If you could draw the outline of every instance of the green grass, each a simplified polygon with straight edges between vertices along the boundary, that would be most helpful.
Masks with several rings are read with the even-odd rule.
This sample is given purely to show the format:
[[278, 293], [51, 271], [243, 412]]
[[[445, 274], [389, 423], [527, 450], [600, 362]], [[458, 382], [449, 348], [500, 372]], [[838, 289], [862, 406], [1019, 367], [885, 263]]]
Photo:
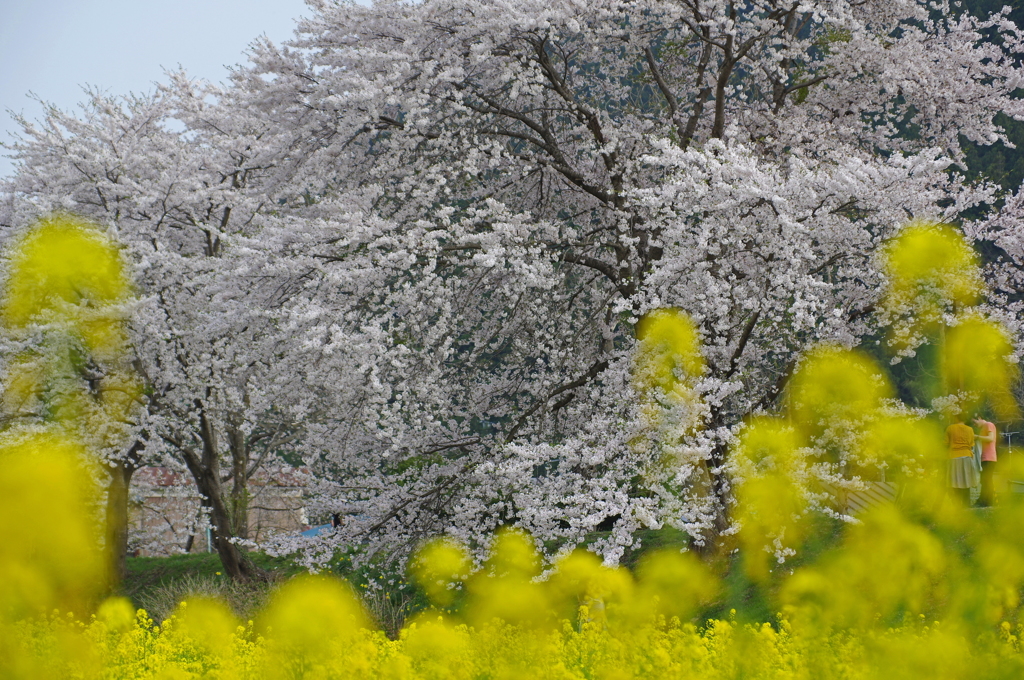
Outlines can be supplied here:
[[158, 621], [166, 617], [180, 600], [192, 595], [205, 595], [222, 597], [242, 619], [250, 618], [266, 600], [276, 585], [306, 570], [287, 558], [274, 558], [261, 553], [248, 553], [249, 559], [267, 574], [267, 580], [247, 584], [233, 582], [226, 576], [216, 553], [198, 553], [164, 557], [147, 557], [127, 558], [127, 576], [121, 587], [121, 594], [129, 598], [136, 607], [145, 609]]
[[[127, 562], [127, 577], [122, 587], [122, 594], [134, 600], [136, 595], [154, 587], [171, 583], [186, 576], [223, 577], [222, 565], [216, 553], [197, 553], [162, 557], [128, 557]], [[260, 553], [248, 553], [248, 556], [257, 567], [271, 574], [272, 579], [281, 580], [306, 571], [287, 558], [276, 558]]]

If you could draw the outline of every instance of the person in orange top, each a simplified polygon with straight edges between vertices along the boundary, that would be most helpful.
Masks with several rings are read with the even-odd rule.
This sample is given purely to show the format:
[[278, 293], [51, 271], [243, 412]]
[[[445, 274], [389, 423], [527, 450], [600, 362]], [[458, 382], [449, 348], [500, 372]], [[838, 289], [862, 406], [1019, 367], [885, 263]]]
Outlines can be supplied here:
[[978, 484], [979, 480], [973, 457], [973, 448], [975, 437], [974, 429], [964, 423], [964, 416], [960, 414], [955, 414], [953, 423], [946, 428], [946, 440], [949, 452], [948, 469], [948, 480], [954, 496], [959, 497], [965, 507], [970, 507], [970, 489]]
[[994, 502], [994, 495], [993, 474], [997, 459], [996, 445], [997, 437], [997, 430], [995, 425], [991, 422], [984, 420], [980, 414], [976, 414], [973, 420], [974, 426], [979, 429], [980, 433], [976, 435], [976, 439], [982, 441], [981, 470], [981, 493], [978, 505], [982, 507], [990, 507]]

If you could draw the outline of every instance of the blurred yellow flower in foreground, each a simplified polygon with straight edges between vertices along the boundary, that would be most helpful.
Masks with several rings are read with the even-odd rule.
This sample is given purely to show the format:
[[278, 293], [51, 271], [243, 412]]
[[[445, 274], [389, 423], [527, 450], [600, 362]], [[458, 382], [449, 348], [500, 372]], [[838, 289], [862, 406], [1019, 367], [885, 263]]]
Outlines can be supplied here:
[[97, 492], [89, 475], [82, 448], [56, 435], [44, 433], [25, 434], [11, 437], [0, 445], [0, 596], [0, 620], [11, 621], [56, 610], [85, 613], [105, 587], [104, 563], [100, 553], [100, 540], [94, 507]]
[[882, 267], [888, 278], [887, 290], [881, 302], [881, 309], [895, 320], [902, 317], [906, 325], [893, 340], [898, 348], [914, 342], [916, 336], [932, 334], [943, 321], [943, 316], [974, 305], [984, 288], [976, 254], [953, 227], [943, 224], [916, 222], [905, 227], [883, 252]]
[[1, 309], [5, 325], [11, 328], [22, 328], [31, 323], [58, 320], [69, 321], [80, 333], [82, 341], [90, 352], [109, 353], [118, 351], [124, 339], [112, 306], [125, 302], [131, 294], [122, 257], [115, 245], [96, 227], [81, 219], [65, 215], [58, 215], [40, 221], [14, 246], [9, 268], [14, 274], [7, 282]]

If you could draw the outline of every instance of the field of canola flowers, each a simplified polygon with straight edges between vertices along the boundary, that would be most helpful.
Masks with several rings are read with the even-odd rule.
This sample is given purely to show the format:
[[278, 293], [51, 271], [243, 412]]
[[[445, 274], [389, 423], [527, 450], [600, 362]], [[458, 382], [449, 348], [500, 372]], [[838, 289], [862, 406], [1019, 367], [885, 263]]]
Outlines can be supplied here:
[[[159, 626], [121, 597], [101, 599], [104, 565], [87, 507], [92, 489], [72, 443], [40, 434], [6, 447], [0, 472], [0, 523], [7, 540], [0, 545], [0, 676], [7, 678], [932, 678], [1024, 678], [1018, 618], [1024, 566], [1024, 506], [1008, 503], [984, 514], [943, 502], [941, 489], [922, 486], [906, 508], [880, 507], [849, 528], [841, 543], [810, 563], [763, 582], [776, 614], [770, 621], [743, 624], [743, 611], [721, 620], [699, 620], [699, 611], [719, 597], [723, 582], [713, 569], [685, 552], [655, 552], [644, 557], [635, 572], [602, 566], [597, 557], [580, 550], [560, 560], [538, 579], [545, 567], [528, 536], [510, 530], [497, 535], [487, 560], [476, 569], [460, 546], [439, 539], [421, 550], [409, 571], [436, 607], [411, 619], [394, 641], [373, 627], [354, 592], [341, 580], [320, 576], [299, 577], [283, 585], [256, 621], [238, 621], [224, 603], [206, 599], [189, 600]], [[46, 525], [64, 527], [58, 535], [43, 536], [25, 520], [30, 517]]]

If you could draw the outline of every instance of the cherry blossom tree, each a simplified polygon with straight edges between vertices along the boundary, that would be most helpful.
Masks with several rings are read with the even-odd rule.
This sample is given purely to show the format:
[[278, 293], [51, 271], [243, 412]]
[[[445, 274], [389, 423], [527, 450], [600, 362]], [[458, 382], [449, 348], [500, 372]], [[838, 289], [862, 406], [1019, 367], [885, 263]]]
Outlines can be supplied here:
[[[1024, 104], [1012, 96], [1020, 81], [1021, 33], [1002, 13], [985, 20], [955, 14], [945, 2], [729, 2], [725, 0], [500, 2], [439, 0], [419, 3], [311, 3], [315, 13], [284, 48], [255, 44], [251, 66], [235, 75], [235, 96], [264, 113], [276, 128], [282, 202], [358, 207], [365, 220], [316, 252], [328, 280], [343, 277], [335, 307], [326, 303], [313, 336], [324, 347], [353, 339], [336, 321], [355, 299], [363, 334], [379, 337], [373, 360], [361, 364], [376, 403], [354, 439], [332, 454], [336, 482], [323, 504], [360, 508], [344, 535], [364, 535], [384, 547], [442, 530], [476, 541], [498, 524], [515, 523], [567, 547], [594, 529], [613, 529], [599, 549], [615, 560], [641, 527], [676, 526], [707, 548], [727, 525], [730, 490], [724, 462], [734, 431], [746, 415], [774, 408], [800, 355], [818, 342], [854, 345], [877, 329], [874, 309], [883, 279], [875, 252], [911, 218], [950, 221], [968, 207], [995, 200], [992, 186], [967, 184], [958, 172], [962, 138], [986, 145], [1006, 141], [994, 115], [1024, 116]], [[669, 307], [685, 310], [697, 323], [706, 366], [694, 385], [701, 396], [666, 429], [633, 384], [636, 323], [647, 311]], [[372, 286], [360, 295], [347, 282], [370, 261]], [[353, 359], [340, 352], [339, 376]]]
[[93, 92], [78, 117], [50, 108], [40, 124], [24, 123], [25, 134], [13, 150], [21, 165], [7, 187], [7, 226], [15, 232], [40, 214], [69, 210], [106, 226], [125, 245], [141, 301], [130, 316], [136, 371], [144, 378], [146, 408], [123, 452], [124, 474], [112, 482], [109, 491], [125, 487], [141, 460], [162, 460], [191, 473], [203, 497], [225, 570], [236, 579], [256, 574], [232, 539], [247, 537], [248, 480], [260, 467], [279, 463], [303, 435], [301, 416], [312, 408], [294, 363], [301, 357], [283, 312], [298, 274], [282, 280], [270, 229], [260, 223], [261, 209], [271, 199], [254, 189], [262, 169], [252, 150], [258, 132], [237, 115], [217, 117], [219, 109], [205, 102], [216, 95], [175, 74], [169, 84], [154, 97], [113, 98]]

